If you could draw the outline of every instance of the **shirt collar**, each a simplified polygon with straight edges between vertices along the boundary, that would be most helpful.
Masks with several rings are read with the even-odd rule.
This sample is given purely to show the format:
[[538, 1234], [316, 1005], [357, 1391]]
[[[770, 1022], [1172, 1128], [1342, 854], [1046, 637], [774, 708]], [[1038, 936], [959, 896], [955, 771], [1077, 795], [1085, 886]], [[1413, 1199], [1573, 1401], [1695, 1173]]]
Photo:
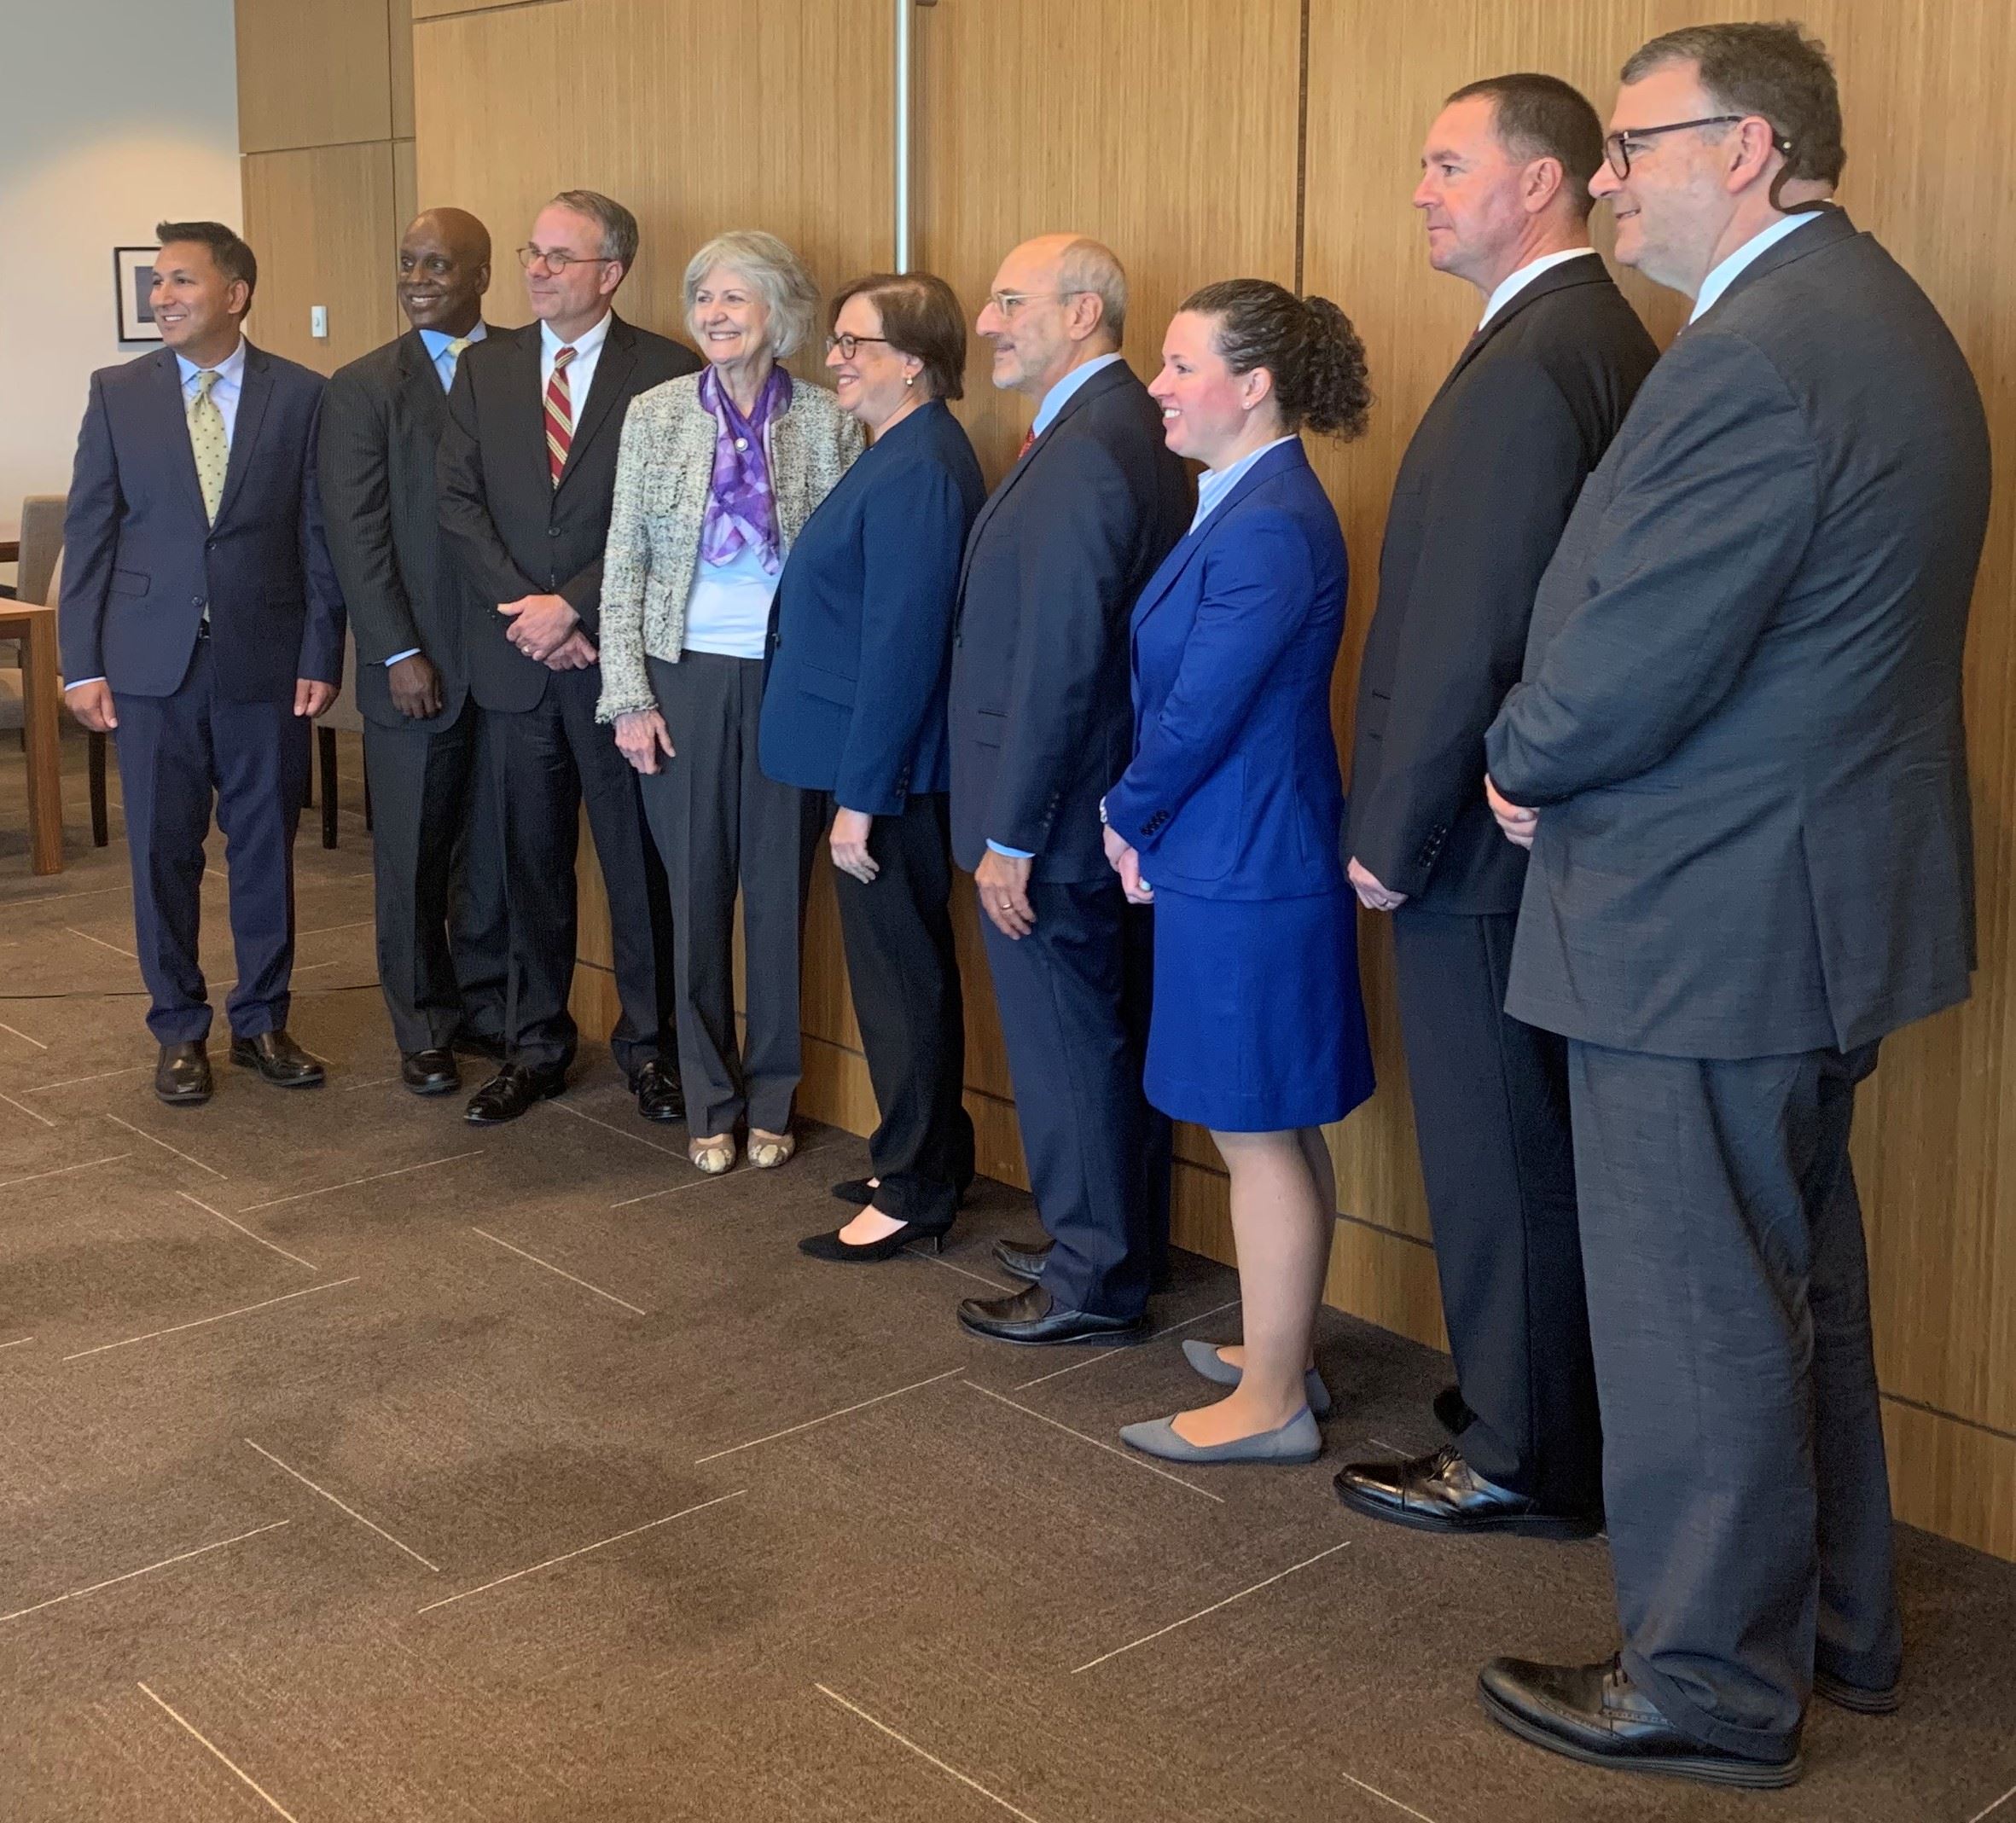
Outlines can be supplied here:
[[[418, 332], [430, 359], [438, 361], [455, 338], [450, 333], [422, 327]], [[479, 320], [463, 340], [471, 344], [485, 340], [488, 333], [487, 325]]]
[[577, 363], [598, 352], [607, 337], [613, 320], [613, 311], [607, 311], [597, 323], [577, 337], [571, 345], [562, 342], [545, 321], [541, 322], [541, 340], [543, 353], [547, 359], [551, 360], [562, 346], [573, 346]]
[[1525, 287], [1544, 272], [1572, 260], [1593, 256], [1596, 250], [1589, 246], [1558, 251], [1541, 257], [1519, 268], [1499, 283], [1490, 297], [1479, 329], [1482, 329]]
[[1261, 459], [1282, 445], [1298, 440], [1294, 433], [1289, 433], [1254, 450], [1223, 471], [1206, 469], [1200, 474], [1198, 483], [1198, 503], [1190, 530], [1194, 531]]
[[1071, 398], [1095, 374], [1122, 359], [1122, 355], [1116, 352], [1096, 357], [1070, 371], [1049, 389], [1038, 408], [1032, 426], [1033, 435], [1041, 436], [1055, 420]]
[[1766, 251], [1816, 218], [1821, 211], [1811, 210], [1786, 215], [1757, 233], [1723, 258], [1707, 274], [1688, 319], [1689, 325], [1701, 317], [1721, 297], [1737, 276]]
[[[218, 377], [218, 384], [241, 384], [245, 364], [247, 345], [241, 335], [232, 353], [224, 360], [217, 363], [214, 369]], [[180, 383], [186, 389], [202, 369], [177, 352], [176, 357]]]

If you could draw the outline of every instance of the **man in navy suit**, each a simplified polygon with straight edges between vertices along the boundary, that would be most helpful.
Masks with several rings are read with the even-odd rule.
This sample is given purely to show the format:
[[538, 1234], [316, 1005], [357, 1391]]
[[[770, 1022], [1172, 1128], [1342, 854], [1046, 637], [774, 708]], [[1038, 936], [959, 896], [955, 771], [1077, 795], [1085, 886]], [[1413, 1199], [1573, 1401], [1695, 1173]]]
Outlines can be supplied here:
[[322, 377], [252, 346], [241, 334], [258, 277], [252, 250], [227, 226], [201, 222], [160, 224], [150, 305], [166, 349], [92, 376], [68, 501], [59, 631], [68, 705], [86, 728], [117, 737], [142, 968], [152, 1000], [148, 1025], [160, 1047], [154, 1089], [170, 1105], [200, 1105], [212, 1092], [206, 1043], [212, 1015], [198, 955], [199, 898], [212, 797], [226, 841], [237, 978], [227, 1001], [234, 1060], [282, 1088], [319, 1085], [323, 1070], [287, 1033], [293, 941], [293, 843], [307, 778], [310, 723], [335, 697], [343, 653], [344, 607], [324, 542], [314, 464]]
[[1126, 629], [1135, 596], [1188, 526], [1191, 491], [1181, 461], [1165, 448], [1159, 411], [1120, 355], [1127, 284], [1118, 258], [1095, 241], [1060, 234], [1024, 243], [1002, 265], [977, 328], [994, 344], [993, 383], [1038, 402], [1023, 453], [983, 508], [968, 540], [957, 610], [950, 706], [953, 848], [959, 865], [974, 873], [1032, 1189], [1051, 1245], [1043, 1250], [998, 1245], [1001, 1263], [1032, 1281], [1022, 1293], [962, 1303], [959, 1319], [973, 1332], [1023, 1344], [1139, 1339], [1156, 1253], [1166, 1243], [1170, 1127], [1147, 1107], [1142, 1088], [1153, 939], [1146, 908], [1130, 909], [1105, 856], [1098, 799], [1127, 767], [1133, 734]]

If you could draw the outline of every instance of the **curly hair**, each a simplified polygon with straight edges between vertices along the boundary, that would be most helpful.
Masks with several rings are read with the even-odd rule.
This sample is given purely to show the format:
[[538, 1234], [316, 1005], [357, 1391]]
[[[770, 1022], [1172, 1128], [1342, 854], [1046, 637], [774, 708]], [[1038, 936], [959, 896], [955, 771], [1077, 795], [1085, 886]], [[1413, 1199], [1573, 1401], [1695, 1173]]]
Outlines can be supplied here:
[[1321, 297], [1299, 298], [1275, 282], [1240, 278], [1208, 285], [1189, 294], [1180, 309], [1215, 319], [1213, 345], [1235, 374], [1264, 368], [1273, 377], [1275, 396], [1285, 427], [1292, 432], [1304, 427], [1348, 439], [1363, 434], [1373, 402], [1364, 345], [1347, 316], [1333, 302]]

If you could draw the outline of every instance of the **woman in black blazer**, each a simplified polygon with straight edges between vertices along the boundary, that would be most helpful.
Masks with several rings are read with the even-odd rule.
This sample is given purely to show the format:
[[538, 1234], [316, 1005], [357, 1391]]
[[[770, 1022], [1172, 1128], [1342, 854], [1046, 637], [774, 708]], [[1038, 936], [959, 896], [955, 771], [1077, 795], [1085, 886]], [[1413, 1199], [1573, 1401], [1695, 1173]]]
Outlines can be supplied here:
[[886, 1259], [915, 1239], [940, 1245], [973, 1173], [973, 1129], [962, 1106], [964, 1018], [950, 919], [946, 701], [952, 620], [965, 539], [986, 491], [970, 442], [944, 402], [961, 396], [967, 338], [959, 300], [941, 279], [917, 273], [860, 278], [834, 297], [827, 358], [840, 403], [874, 439], [812, 515], [790, 552], [775, 599], [759, 738], [759, 763], [771, 779], [822, 794], [853, 1001], [882, 1121], [870, 1140], [871, 1177], [834, 1185], [834, 1195], [861, 1208], [845, 1227], [800, 1242], [807, 1254], [847, 1263]]

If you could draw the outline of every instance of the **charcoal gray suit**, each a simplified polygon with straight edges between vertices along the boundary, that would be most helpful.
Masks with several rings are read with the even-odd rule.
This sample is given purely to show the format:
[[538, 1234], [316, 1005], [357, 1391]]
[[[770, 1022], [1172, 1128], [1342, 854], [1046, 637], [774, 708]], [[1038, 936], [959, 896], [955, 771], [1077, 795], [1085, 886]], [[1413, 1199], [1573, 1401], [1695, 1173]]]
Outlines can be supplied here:
[[1583, 485], [1616, 433], [1659, 350], [1593, 252], [1541, 271], [1474, 334], [1417, 427], [1397, 475], [1381, 553], [1379, 595], [1359, 679], [1345, 851], [1409, 902], [1393, 917], [1401, 1020], [1446, 1324], [1469, 1418], [1461, 1445], [1471, 1469], [1556, 1512], [1581, 1513], [1600, 1506], [1601, 1434], [1579, 1255], [1564, 1042], [1508, 1015], [1503, 1007], [1526, 856], [1501, 837], [1482, 792], [1484, 732], [1520, 671], [1535, 593]]
[[1537, 596], [1524, 676], [1486, 739], [1490, 775], [1508, 798], [1541, 810], [1513, 961], [1508, 1010], [1567, 1037], [1585, 1272], [1606, 1436], [1605, 1486], [1627, 1670], [1681, 1731], [1726, 1750], [1770, 1759], [1790, 1750], [1816, 1669], [1870, 1689], [1894, 1681], [1901, 1657], [1861, 1216], [1847, 1147], [1853, 1094], [1885, 1034], [1966, 997], [1973, 957], [1972, 870], [1961, 711], [1961, 648], [1988, 508], [1990, 457], [1978, 392], [1956, 343], [1917, 284], [1839, 210], [1827, 209], [1757, 257], [1663, 357], [1580, 499]]

